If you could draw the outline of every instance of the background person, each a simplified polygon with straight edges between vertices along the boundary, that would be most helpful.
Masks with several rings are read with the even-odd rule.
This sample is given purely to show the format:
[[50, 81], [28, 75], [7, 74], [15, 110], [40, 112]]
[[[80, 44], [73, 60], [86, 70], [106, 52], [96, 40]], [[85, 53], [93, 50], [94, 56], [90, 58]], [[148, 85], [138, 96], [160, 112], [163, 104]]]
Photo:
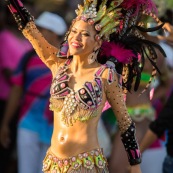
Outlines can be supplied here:
[[[13, 75], [12, 80], [13, 85], [11, 90], [10, 97], [8, 101], [6, 109], [4, 113], [4, 117], [1, 125], [0, 136], [0, 141], [2, 145], [6, 148], [8, 148], [13, 139], [10, 139], [10, 123], [13, 117], [14, 113], [18, 107], [18, 103], [20, 102], [20, 111], [17, 134], [17, 145], [18, 167], [19, 173], [42, 173], [42, 161], [50, 143], [52, 132], [52, 121], [53, 117], [52, 112], [49, 111], [49, 91], [51, 80], [51, 74], [50, 70], [46, 67], [36, 54], [35, 50], [29, 50], [23, 57]], [[36, 24], [44, 36], [51, 44], [55, 46], [60, 45], [62, 35], [66, 32], [66, 24], [64, 20], [58, 15], [53, 13], [48, 12], [44, 12], [36, 19]]]
[[[149, 128], [146, 133], [143, 139], [140, 144], [141, 151], [143, 152], [155, 141], [159, 138], [161, 138], [164, 136], [166, 136], [166, 148], [167, 154], [164, 159], [164, 161], [162, 167], [162, 172], [165, 173], [171, 173], [173, 169], [173, 155], [172, 150], [173, 152], [172, 145], [172, 135], [173, 131], [172, 126], [172, 119], [173, 121], [172, 115], [173, 111], [172, 107], [173, 99], [173, 92], [171, 92], [168, 99], [166, 103], [163, 107], [159, 114], [157, 119], [150, 123]], [[162, 40], [167, 42], [165, 43], [172, 44], [173, 42], [172, 36], [173, 32], [173, 28], [171, 24], [167, 23], [164, 26], [164, 28], [170, 33], [166, 36], [157, 36]]]
[[[12, 86], [11, 79], [12, 74], [20, 60], [21, 60], [21, 56], [31, 48], [31, 47], [28, 41], [24, 38], [23, 38], [21, 34], [16, 34], [16, 28], [12, 26], [9, 24], [11, 20], [11, 15], [6, 11], [2, 2], [0, 2], [0, 40], [1, 44], [0, 49], [0, 98], [0, 125], [2, 122], [3, 116], [5, 109], [9, 96], [10, 90]], [[9, 148], [4, 148], [0, 143], [0, 169], [1, 173], [14, 173], [16, 168], [15, 166], [16, 164], [15, 148], [16, 140], [16, 126], [17, 112], [16, 110], [13, 120], [11, 122], [11, 126], [10, 126], [12, 133], [11, 132], [12, 143], [11, 141]], [[9, 164], [11, 165], [9, 168]]]
[[140, 144], [141, 151], [143, 152], [155, 141], [159, 138], [166, 134], [163, 133], [167, 133], [166, 147], [167, 153], [162, 166], [163, 166], [163, 170], [162, 168], [163, 173], [171, 173], [173, 169], [173, 129], [172, 122], [173, 124], [173, 106], [172, 108], [173, 100], [173, 92], [172, 92], [164, 107], [160, 113], [157, 119], [150, 123], [149, 128], [146, 133], [143, 139]]

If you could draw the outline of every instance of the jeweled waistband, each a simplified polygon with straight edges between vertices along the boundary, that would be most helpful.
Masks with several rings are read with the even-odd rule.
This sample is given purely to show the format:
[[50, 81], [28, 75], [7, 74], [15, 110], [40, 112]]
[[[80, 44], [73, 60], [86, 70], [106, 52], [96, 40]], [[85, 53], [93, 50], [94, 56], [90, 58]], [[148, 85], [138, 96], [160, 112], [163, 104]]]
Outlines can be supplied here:
[[93, 170], [93, 169], [97, 170], [100, 169], [99, 173], [102, 169], [102, 172], [108, 173], [107, 164], [106, 158], [103, 155], [102, 149], [98, 148], [100, 149], [95, 149], [88, 152], [81, 153], [75, 156], [74, 156], [64, 159], [59, 158], [53, 154], [50, 150], [50, 149], [48, 150], [45, 158], [43, 161], [43, 171], [45, 172], [66, 173], [69, 171], [72, 172], [75, 172], [75, 170], [78, 170], [83, 167], [84, 168], [88, 170]]

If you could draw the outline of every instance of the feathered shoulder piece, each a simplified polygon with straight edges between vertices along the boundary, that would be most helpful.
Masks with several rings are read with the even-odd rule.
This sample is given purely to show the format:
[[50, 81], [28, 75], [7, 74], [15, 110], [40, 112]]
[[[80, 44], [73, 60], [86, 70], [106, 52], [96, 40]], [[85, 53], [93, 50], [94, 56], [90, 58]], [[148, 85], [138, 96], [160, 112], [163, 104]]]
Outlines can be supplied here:
[[[116, 31], [109, 36], [109, 41], [104, 41], [101, 48], [100, 53], [99, 59], [104, 59], [108, 60], [109, 59], [113, 60], [116, 65], [116, 71], [118, 68], [118, 72], [122, 74], [124, 92], [130, 91], [133, 88], [136, 92], [139, 86], [142, 72], [146, 61], [148, 61], [153, 65], [152, 70], [151, 77], [148, 82], [145, 88], [141, 94], [148, 88], [152, 80], [156, 75], [157, 70], [160, 73], [159, 69], [156, 62], [158, 57], [156, 52], [159, 51], [166, 57], [164, 50], [156, 43], [147, 39], [145, 36], [148, 32], [153, 32], [162, 29], [163, 23], [158, 19], [157, 14], [157, 8], [152, 0], [124, 0], [120, 5], [121, 11], [121, 15], [119, 27]], [[147, 28], [147, 19], [149, 19], [155, 22], [156, 27], [151, 28]]]

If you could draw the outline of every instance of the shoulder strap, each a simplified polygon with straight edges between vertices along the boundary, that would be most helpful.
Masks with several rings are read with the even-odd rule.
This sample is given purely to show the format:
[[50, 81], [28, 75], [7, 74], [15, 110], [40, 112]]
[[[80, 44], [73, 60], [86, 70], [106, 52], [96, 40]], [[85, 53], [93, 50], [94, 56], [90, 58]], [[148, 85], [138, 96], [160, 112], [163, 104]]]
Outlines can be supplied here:
[[107, 80], [108, 84], [112, 84], [114, 80], [114, 75], [117, 75], [118, 79], [118, 82], [121, 87], [122, 85], [122, 76], [119, 74], [117, 72], [115, 68], [116, 67], [110, 66], [107, 64], [105, 64], [101, 66], [95, 74], [96, 77], [101, 77], [101, 76], [105, 69], [108, 69], [108, 73]]
[[108, 68], [108, 74], [107, 78], [108, 84], [111, 84], [113, 82], [114, 78], [114, 73], [115, 73], [113, 68], [108, 66], [109, 65], [105, 64], [104, 65], [103, 64], [95, 74], [96, 77], [100, 77], [106, 68]]
[[101, 76], [103, 72], [107, 67], [106, 65], [101, 65], [101, 66], [97, 71], [95, 74], [95, 77], [101, 77]]

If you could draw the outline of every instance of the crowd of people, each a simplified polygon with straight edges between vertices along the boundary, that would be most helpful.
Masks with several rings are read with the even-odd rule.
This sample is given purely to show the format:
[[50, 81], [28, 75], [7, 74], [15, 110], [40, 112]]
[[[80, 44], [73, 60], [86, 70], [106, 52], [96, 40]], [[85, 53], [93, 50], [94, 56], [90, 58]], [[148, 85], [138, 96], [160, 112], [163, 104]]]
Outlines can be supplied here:
[[[173, 73], [173, 19], [164, 15], [161, 22], [166, 22], [155, 36], [148, 32], [142, 34], [143, 38], [154, 45], [155, 52], [146, 48], [146, 52], [157, 54], [157, 65], [152, 62], [152, 58], [148, 61], [144, 60], [145, 64], [140, 74], [140, 84], [135, 92], [125, 84], [129, 79], [126, 71], [131, 72], [125, 65], [122, 71], [126, 75], [122, 80], [124, 85], [120, 81], [119, 69], [120, 65], [112, 59], [104, 62], [98, 58], [109, 54], [101, 42], [109, 37], [109, 42], [113, 41], [111, 33], [107, 34], [108, 30], [103, 28], [97, 29], [101, 24], [107, 26], [111, 20], [103, 16], [98, 17], [95, 27], [97, 32], [93, 29], [91, 20], [96, 19], [91, 14], [87, 17], [88, 12], [83, 9], [87, 8], [95, 11], [109, 5], [106, 1], [85, 1], [84, 7], [79, 7], [76, 18], [74, 11], [78, 4], [82, 4], [82, 0], [72, 2], [67, 0], [53, 1], [47, 6], [47, 2], [33, 1], [22, 1], [25, 5], [8, 0], [0, 3], [1, 12], [0, 19], [0, 40], [2, 44], [0, 48], [0, 109], [1, 113], [0, 120], [0, 173], [38, 173], [55, 171], [64, 173], [87, 172], [94, 173], [98, 172], [113, 173], [172, 173], [173, 167], [173, 138], [172, 119]], [[20, 15], [16, 9], [24, 10], [26, 20], [19, 20]], [[118, 2], [119, 7], [130, 10], [122, 2]], [[105, 50], [105, 55], [101, 56], [100, 49]], [[173, 9], [169, 9], [169, 14], [173, 14]], [[142, 60], [142, 52], [137, 58]], [[161, 74], [155, 74], [155, 70], [159, 70]], [[133, 17], [139, 13], [134, 11]], [[120, 12], [115, 7], [117, 14]], [[120, 25], [117, 21], [116, 27]], [[71, 27], [71, 20], [74, 20]], [[135, 54], [130, 52], [132, 57]], [[113, 120], [114, 123], [107, 123]], [[16, 24], [15, 19], [18, 25], [18, 30]], [[137, 50], [136, 46], [133, 51]], [[163, 48], [163, 52], [159, 45]], [[134, 141], [130, 143], [126, 141]]]

